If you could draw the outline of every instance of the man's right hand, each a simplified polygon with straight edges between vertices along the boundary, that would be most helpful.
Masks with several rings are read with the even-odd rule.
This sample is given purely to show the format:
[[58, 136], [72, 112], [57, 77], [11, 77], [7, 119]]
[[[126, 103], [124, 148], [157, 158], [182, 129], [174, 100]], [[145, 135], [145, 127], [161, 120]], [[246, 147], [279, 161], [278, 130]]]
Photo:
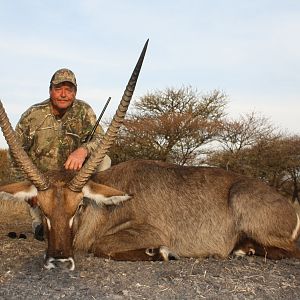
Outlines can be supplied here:
[[88, 154], [87, 148], [81, 147], [71, 153], [68, 158], [64, 165], [65, 169], [69, 170], [73, 170], [77, 171], [80, 170]]

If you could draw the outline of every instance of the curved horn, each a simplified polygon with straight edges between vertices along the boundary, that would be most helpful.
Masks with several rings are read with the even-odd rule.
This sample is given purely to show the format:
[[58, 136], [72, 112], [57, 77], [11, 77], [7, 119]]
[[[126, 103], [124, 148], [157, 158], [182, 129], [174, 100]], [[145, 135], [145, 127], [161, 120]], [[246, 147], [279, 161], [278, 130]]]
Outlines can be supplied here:
[[119, 129], [122, 124], [132, 97], [142, 65], [145, 55], [148, 44], [149, 38], [145, 44], [132, 74], [127, 85], [117, 110], [110, 125], [105, 134], [103, 138], [89, 159], [84, 165], [80, 171], [72, 180], [68, 185], [69, 188], [74, 191], [81, 191], [83, 187], [91, 176], [95, 171], [97, 167], [101, 162], [111, 146], [115, 140]]
[[4, 109], [2, 102], [0, 100], [0, 125], [4, 136], [8, 144], [12, 156], [16, 162], [22, 169], [25, 173], [31, 182], [35, 185], [38, 190], [46, 190], [49, 186], [49, 182], [47, 178], [38, 170], [31, 160], [18, 141], [18, 139], [10, 123], [7, 115]]

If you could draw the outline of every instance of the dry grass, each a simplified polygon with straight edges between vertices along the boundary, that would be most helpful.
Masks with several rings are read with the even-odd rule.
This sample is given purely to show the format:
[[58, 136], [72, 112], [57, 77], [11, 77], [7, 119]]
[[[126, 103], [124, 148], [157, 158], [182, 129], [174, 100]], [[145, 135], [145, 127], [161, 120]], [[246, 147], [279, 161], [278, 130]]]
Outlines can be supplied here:
[[31, 218], [30, 218], [28, 205], [24, 202], [20, 201], [4, 201], [0, 199], [0, 226], [5, 224], [5, 226], [7, 226], [7, 224], [18, 222], [17, 223], [23, 222], [27, 223], [29, 222], [30, 223]]

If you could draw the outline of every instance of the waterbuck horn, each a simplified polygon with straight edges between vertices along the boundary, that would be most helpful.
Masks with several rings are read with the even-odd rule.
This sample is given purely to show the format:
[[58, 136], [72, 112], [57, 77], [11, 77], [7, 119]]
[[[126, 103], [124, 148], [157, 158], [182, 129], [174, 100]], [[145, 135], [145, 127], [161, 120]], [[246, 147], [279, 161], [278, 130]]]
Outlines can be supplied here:
[[133, 94], [137, 81], [142, 65], [145, 55], [149, 40], [147, 40], [142, 51], [135, 67], [124, 92], [117, 110], [103, 138], [96, 149], [92, 154], [88, 160], [84, 165], [77, 175], [72, 179], [68, 185], [69, 188], [74, 191], [81, 191], [83, 187], [91, 176], [94, 173], [115, 140], [119, 129], [123, 122], [129, 105], [132, 98]]
[[29, 180], [33, 183], [38, 190], [46, 190], [49, 186], [49, 180], [38, 170], [20, 144], [17, 137], [15, 132], [12, 127], [10, 123], [1, 101], [0, 102], [0, 125], [4, 136], [6, 140], [13, 158], [16, 162], [19, 167], [21, 167], [24, 172], [27, 176]]

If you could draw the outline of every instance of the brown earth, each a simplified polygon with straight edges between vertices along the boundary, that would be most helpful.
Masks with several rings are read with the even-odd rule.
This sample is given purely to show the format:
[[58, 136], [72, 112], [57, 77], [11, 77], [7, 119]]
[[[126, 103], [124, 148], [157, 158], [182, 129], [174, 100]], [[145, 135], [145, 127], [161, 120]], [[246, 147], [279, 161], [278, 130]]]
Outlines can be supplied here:
[[[230, 257], [226, 260], [206, 259], [201, 261], [197, 259], [183, 259], [179, 261], [165, 262], [119, 262], [97, 258], [85, 253], [76, 253], [76, 271], [69, 271], [61, 269], [47, 270], [43, 269], [43, 255], [46, 244], [33, 239], [30, 218], [26, 206], [4, 205], [0, 204], [0, 299], [300, 299], [300, 261], [292, 260], [273, 261], [258, 257], [236, 258]], [[26, 239], [11, 239], [6, 234], [11, 231], [16, 232], [18, 236], [22, 233], [26, 235]]]

